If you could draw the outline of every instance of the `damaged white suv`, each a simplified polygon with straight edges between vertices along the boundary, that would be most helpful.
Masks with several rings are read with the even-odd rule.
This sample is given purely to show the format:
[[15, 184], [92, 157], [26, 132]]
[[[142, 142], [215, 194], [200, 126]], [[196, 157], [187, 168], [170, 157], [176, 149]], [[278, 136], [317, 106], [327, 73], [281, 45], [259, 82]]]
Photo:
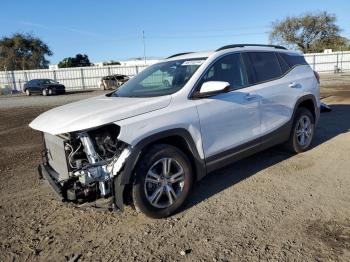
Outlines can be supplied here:
[[[319, 114], [320, 104], [318, 75], [309, 66], [302, 55], [279, 46], [249, 45], [229, 45], [212, 52], [185, 53], [174, 55], [157, 64], [149, 67], [123, 85], [115, 92], [52, 109], [36, 118], [29, 126], [43, 132], [44, 140], [43, 162], [39, 167], [39, 171], [63, 201], [71, 201], [79, 205], [92, 203], [98, 206], [123, 210], [123, 205], [131, 199], [137, 208], [149, 216], [159, 218], [171, 215], [180, 208], [188, 197], [194, 182], [201, 179], [208, 173], [244, 157], [280, 143], [285, 143], [296, 153], [307, 150], [310, 146]], [[171, 79], [171, 83], [164, 85], [164, 78]]]

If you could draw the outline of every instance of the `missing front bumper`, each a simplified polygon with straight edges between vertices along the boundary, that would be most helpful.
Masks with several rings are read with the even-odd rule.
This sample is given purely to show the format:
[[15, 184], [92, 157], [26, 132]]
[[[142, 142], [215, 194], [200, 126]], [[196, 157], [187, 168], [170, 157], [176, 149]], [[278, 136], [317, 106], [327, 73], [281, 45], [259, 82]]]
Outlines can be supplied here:
[[60, 201], [65, 201], [65, 198], [63, 194], [63, 190], [62, 186], [58, 183], [56, 182], [54, 174], [53, 175], [54, 172], [52, 168], [46, 164], [40, 164], [38, 167], [39, 177], [45, 180], [50, 187], [53, 191]]
[[69, 201], [67, 198], [67, 192], [65, 188], [54, 178], [57, 177], [56, 172], [47, 164], [40, 164], [38, 167], [39, 178], [44, 179], [54, 193], [58, 200], [64, 202], [69, 202], [78, 207], [83, 208], [92, 207], [104, 211], [115, 211], [119, 212], [124, 210], [123, 193], [124, 189], [124, 185], [120, 185], [120, 179], [116, 178], [113, 182], [114, 184], [114, 188], [113, 195], [109, 197], [105, 198], [95, 198], [93, 201], [81, 202], [82, 203]]

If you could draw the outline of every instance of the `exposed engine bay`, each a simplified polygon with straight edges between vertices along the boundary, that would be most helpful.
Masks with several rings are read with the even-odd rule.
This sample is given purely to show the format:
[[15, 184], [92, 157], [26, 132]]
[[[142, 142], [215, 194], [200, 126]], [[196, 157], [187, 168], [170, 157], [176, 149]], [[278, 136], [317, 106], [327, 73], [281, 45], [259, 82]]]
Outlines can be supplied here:
[[124, 142], [118, 141], [117, 137], [120, 130], [118, 125], [111, 124], [95, 129], [69, 133], [57, 136], [44, 133], [45, 147], [45, 165], [52, 170], [51, 174], [53, 178], [60, 186], [62, 195], [65, 200], [81, 203], [95, 200], [101, 197], [107, 197], [113, 195], [113, 178], [118, 174], [127, 158], [130, 154], [130, 147]]

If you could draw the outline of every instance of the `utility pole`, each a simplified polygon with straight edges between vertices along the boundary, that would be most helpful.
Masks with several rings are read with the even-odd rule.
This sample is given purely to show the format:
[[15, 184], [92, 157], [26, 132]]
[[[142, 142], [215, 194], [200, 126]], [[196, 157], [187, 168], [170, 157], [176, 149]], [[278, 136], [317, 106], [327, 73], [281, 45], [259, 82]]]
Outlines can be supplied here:
[[145, 36], [144, 29], [142, 32], [143, 46], [144, 59], [145, 65], [146, 63], [146, 51], [145, 40]]

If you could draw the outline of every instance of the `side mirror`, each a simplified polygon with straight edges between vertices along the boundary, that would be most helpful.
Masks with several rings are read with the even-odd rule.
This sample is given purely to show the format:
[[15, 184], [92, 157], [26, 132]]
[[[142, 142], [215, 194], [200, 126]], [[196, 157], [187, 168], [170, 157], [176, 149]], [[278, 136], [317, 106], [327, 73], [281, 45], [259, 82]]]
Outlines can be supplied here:
[[194, 96], [197, 98], [203, 98], [213, 96], [222, 93], [228, 92], [230, 88], [230, 84], [228, 82], [220, 81], [209, 81], [203, 83], [199, 91]]

